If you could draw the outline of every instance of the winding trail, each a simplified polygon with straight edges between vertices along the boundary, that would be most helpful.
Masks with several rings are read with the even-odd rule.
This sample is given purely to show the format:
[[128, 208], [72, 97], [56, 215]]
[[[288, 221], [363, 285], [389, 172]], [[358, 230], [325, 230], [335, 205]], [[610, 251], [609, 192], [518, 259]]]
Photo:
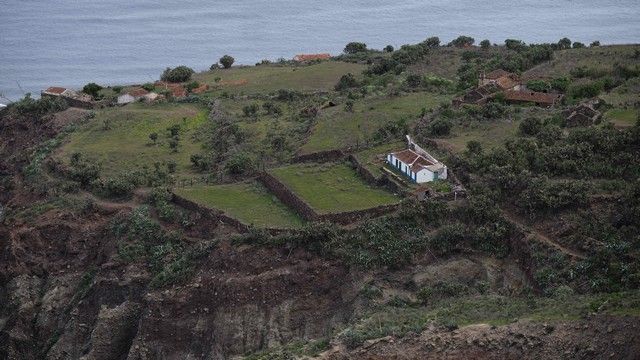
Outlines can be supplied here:
[[562, 245], [557, 241], [551, 238], [546, 234], [526, 224], [524, 220], [517, 215], [504, 209], [500, 209], [504, 217], [518, 227], [524, 232], [528, 234], [527, 238], [529, 239], [533, 238], [547, 245], [552, 247], [561, 252], [575, 259], [583, 260], [587, 257], [585, 255], [575, 250], [566, 247]]

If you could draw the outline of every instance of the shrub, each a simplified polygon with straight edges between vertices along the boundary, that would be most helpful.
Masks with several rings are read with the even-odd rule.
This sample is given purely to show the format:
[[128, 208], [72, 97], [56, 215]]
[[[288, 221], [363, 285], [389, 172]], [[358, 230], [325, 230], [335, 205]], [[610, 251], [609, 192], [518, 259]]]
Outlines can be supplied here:
[[571, 86], [568, 90], [569, 97], [576, 99], [589, 98], [597, 96], [604, 90], [604, 86], [603, 82], [597, 81], [584, 84], [575, 84]]
[[434, 36], [426, 39], [423, 43], [426, 46], [430, 48], [432, 48], [440, 46], [440, 41], [439, 37], [435, 36]]
[[419, 290], [416, 295], [418, 299], [423, 305], [427, 305], [436, 300], [445, 298], [454, 297], [458, 297], [465, 294], [469, 293], [470, 290], [469, 287], [463, 284], [450, 282], [439, 281], [431, 287], [425, 287]]
[[82, 90], [85, 93], [92, 96], [93, 98], [97, 98], [98, 96], [98, 92], [103, 89], [103, 87], [97, 84], [92, 82], [85, 85]]
[[589, 188], [588, 183], [581, 181], [550, 181], [545, 178], [534, 178], [526, 189], [520, 194], [518, 204], [522, 208], [532, 215], [540, 211], [553, 211], [561, 209], [585, 204], [587, 201], [587, 196]]
[[242, 110], [245, 117], [254, 117], [257, 115], [259, 108], [258, 104], [254, 103], [249, 105], [244, 106]]
[[382, 50], [385, 52], [392, 52], [394, 51], [394, 47], [392, 45], [388, 45]]
[[431, 248], [440, 254], [447, 254], [458, 248], [463, 242], [466, 236], [466, 231], [463, 225], [459, 223], [453, 223], [455, 224], [450, 224], [440, 227], [434, 236], [429, 239], [428, 243]]
[[572, 46], [574, 49], [585, 48], [585, 45], [583, 43], [579, 42], [573, 42]]
[[467, 36], [462, 35], [457, 38], [453, 40], [449, 43], [450, 46], [461, 47], [466, 47], [471, 46], [474, 44], [475, 40], [474, 38]]
[[565, 38], [560, 39], [557, 44], [558, 49], [562, 50], [571, 48], [572, 43], [571, 40], [565, 37]]
[[99, 186], [101, 191], [108, 197], [120, 198], [129, 196], [135, 187], [136, 185], [132, 179], [125, 175], [120, 177], [108, 178], [100, 182]]
[[349, 100], [345, 102], [345, 111], [349, 112], [353, 112], [354, 102], [351, 100]]
[[170, 67], [166, 68], [161, 77], [161, 80], [174, 83], [185, 82], [190, 80], [192, 75], [195, 73], [194, 70], [186, 66], [182, 65], [177, 67], [173, 69], [169, 68]]
[[223, 55], [219, 60], [220, 64], [226, 69], [230, 68], [233, 64], [235, 60], [232, 56], [228, 55]]
[[590, 44], [590, 47], [599, 47], [600, 45], [600, 41], [596, 41], [598, 40], [594, 41]]
[[341, 91], [349, 88], [353, 88], [359, 86], [358, 82], [355, 77], [352, 73], [347, 73], [340, 78], [338, 82], [335, 86], [335, 90], [337, 91]]
[[239, 175], [247, 173], [253, 169], [254, 165], [253, 161], [249, 155], [245, 153], [240, 152], [232, 155], [225, 165], [225, 168], [229, 174], [234, 175]]
[[365, 43], [359, 42], [350, 42], [345, 46], [344, 51], [345, 54], [355, 54], [361, 52], [367, 51], [367, 46]]
[[153, 142], [154, 146], [157, 142], [158, 136], [158, 134], [154, 132], [155, 133], [150, 133], [149, 135], [149, 139]]
[[202, 154], [192, 154], [190, 158], [191, 163], [194, 168], [200, 171], [204, 171], [208, 169], [209, 163], [206, 159]]
[[199, 87], [201, 85], [196, 81], [191, 81], [193, 82], [189, 82], [185, 87], [186, 91], [190, 93], [195, 89]]
[[487, 39], [480, 41], [480, 47], [483, 49], [487, 49], [491, 47], [491, 42]]
[[505, 45], [507, 49], [516, 51], [520, 51], [524, 49], [525, 49], [526, 45], [522, 40], [510, 39], [506, 39], [505, 41]]
[[523, 120], [519, 125], [519, 130], [522, 135], [533, 136], [539, 133], [543, 126], [542, 121], [538, 118], [532, 117], [528, 117]]
[[527, 89], [538, 92], [546, 92], [550, 90], [551, 86], [546, 81], [542, 80], [528, 80], [526, 84]]
[[155, 89], [155, 85], [152, 83], [146, 83], [142, 85], [142, 88], [148, 91], [153, 91]]
[[82, 186], [86, 186], [98, 178], [100, 174], [100, 166], [94, 162], [87, 159], [80, 153], [73, 153], [71, 156], [69, 172], [69, 177], [73, 180], [79, 182]]
[[278, 116], [282, 114], [282, 108], [276, 104], [272, 102], [266, 102], [264, 103], [263, 103], [262, 107], [265, 111], [267, 115], [274, 115]]
[[68, 107], [67, 102], [60, 98], [44, 97], [38, 100], [31, 98], [31, 94], [27, 93], [22, 99], [16, 102], [9, 104], [8, 109], [14, 110], [20, 114], [24, 114], [43, 115], [49, 113], [61, 111]]
[[408, 87], [415, 88], [422, 86], [422, 84], [423, 80], [421, 75], [417, 74], [409, 74], [405, 80], [405, 82]]
[[451, 129], [453, 125], [452, 124], [449, 120], [443, 119], [439, 119], [434, 121], [429, 125], [429, 131], [430, 135], [435, 136], [446, 136], [450, 134]]

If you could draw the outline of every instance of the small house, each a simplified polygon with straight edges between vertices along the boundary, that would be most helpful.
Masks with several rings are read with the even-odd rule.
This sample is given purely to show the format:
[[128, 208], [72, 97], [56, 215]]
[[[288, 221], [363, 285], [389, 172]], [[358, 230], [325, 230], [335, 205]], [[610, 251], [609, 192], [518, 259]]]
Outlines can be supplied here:
[[307, 62], [317, 60], [326, 60], [331, 58], [331, 55], [328, 53], [320, 53], [318, 54], [299, 54], [294, 57], [293, 60], [299, 62]]
[[45, 90], [41, 92], [41, 96], [44, 97], [48, 96], [53, 97], [72, 96], [76, 94], [73, 90], [62, 87], [50, 87]]
[[521, 82], [519, 77], [515, 74], [506, 71], [501, 69], [497, 69], [486, 74], [484, 72], [480, 74], [479, 81], [479, 86], [493, 84], [497, 85], [500, 89], [505, 90], [521, 90]]
[[562, 99], [562, 95], [558, 94], [544, 93], [541, 92], [525, 91], [508, 90], [504, 92], [504, 98], [506, 102], [511, 103], [531, 103], [543, 107], [550, 107], [559, 103]]
[[89, 109], [93, 108], [94, 104], [92, 97], [89, 95], [77, 92], [71, 89], [66, 88], [62, 87], [50, 87], [45, 90], [41, 91], [41, 97], [58, 98], [63, 100], [71, 107], [75, 107]]
[[139, 87], [136, 87], [131, 89], [125, 93], [118, 96], [117, 100], [117, 104], [119, 105], [123, 105], [131, 103], [140, 99], [146, 96], [149, 92], [143, 88]]
[[387, 163], [415, 183], [423, 183], [447, 178], [447, 167], [413, 142], [411, 138], [407, 135], [408, 148], [400, 151], [391, 153], [387, 155]]

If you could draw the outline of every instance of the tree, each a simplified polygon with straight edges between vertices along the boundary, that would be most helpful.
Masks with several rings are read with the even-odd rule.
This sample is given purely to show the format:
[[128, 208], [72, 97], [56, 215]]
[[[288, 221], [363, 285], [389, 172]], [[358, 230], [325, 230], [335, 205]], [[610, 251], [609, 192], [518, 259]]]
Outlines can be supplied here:
[[562, 92], [566, 92], [570, 84], [570, 80], [566, 77], [559, 77], [561, 78], [556, 78], [552, 80], [551, 79], [550, 85], [552, 89]]
[[417, 74], [409, 74], [406, 79], [405, 81], [408, 87], [415, 88], [422, 86], [423, 79], [421, 75]]
[[154, 132], [149, 134], [149, 139], [153, 142], [154, 146], [157, 142], [158, 136], [158, 134]]
[[600, 45], [600, 41], [596, 41], [598, 40], [594, 41], [590, 44], [590, 47], [599, 47]]
[[434, 36], [426, 39], [423, 43], [426, 46], [430, 48], [432, 48], [440, 46], [440, 41], [439, 37], [435, 36]]
[[486, 49], [490, 48], [491, 44], [491, 42], [487, 39], [480, 41], [480, 46], [482, 49]]
[[475, 140], [470, 140], [472, 141], [467, 142], [466, 147], [468, 152], [472, 154], [476, 154], [478, 155], [482, 154], [483, 150], [482, 146], [480, 142]]
[[538, 92], [547, 92], [550, 88], [550, 84], [543, 80], [528, 80], [526, 84], [527, 89]]
[[240, 175], [245, 173], [253, 169], [254, 165], [253, 160], [245, 153], [236, 153], [230, 157], [225, 166], [228, 173], [232, 175]]
[[254, 117], [257, 115], [259, 108], [259, 107], [257, 104], [253, 103], [254, 104], [247, 105], [243, 107], [243, 113], [245, 117]]
[[525, 44], [522, 40], [512, 39], [507, 39], [506, 38], [505, 43], [506, 48], [512, 50], [516, 51], [520, 51], [527, 47], [526, 46]]
[[571, 48], [572, 43], [570, 39], [565, 37], [559, 40], [557, 46], [558, 44], [558, 49], [562, 50]]
[[354, 102], [351, 100], [347, 100], [345, 104], [345, 111], [348, 112], [353, 112]]
[[450, 129], [451, 131], [452, 124], [449, 120], [443, 119], [438, 119], [431, 123], [429, 127], [429, 133], [434, 136], [445, 136], [450, 134]]
[[574, 49], [585, 48], [585, 44], [584, 44], [580, 42], [574, 42], [572, 46]]
[[174, 153], [178, 152], [179, 139], [176, 137], [174, 137], [169, 140], [169, 144], [170, 148]]
[[348, 73], [340, 77], [338, 82], [335, 86], [335, 90], [337, 91], [341, 91], [350, 88], [356, 87], [358, 86], [358, 82], [355, 77], [352, 73]]
[[174, 83], [185, 82], [190, 80], [192, 75], [195, 73], [193, 69], [183, 65], [182, 65], [173, 69], [169, 68], [170, 67], [166, 68], [161, 77], [161, 80]]
[[533, 136], [540, 132], [543, 126], [543, 124], [541, 120], [537, 118], [533, 117], [526, 118], [520, 123], [519, 128], [520, 133], [524, 135]]
[[392, 52], [394, 51], [394, 47], [392, 45], [388, 45], [383, 49], [385, 53], [386, 52]]
[[93, 98], [97, 98], [98, 96], [98, 92], [103, 89], [103, 87], [97, 84], [92, 82], [85, 85], [82, 90], [85, 93], [92, 96]]
[[232, 56], [228, 55], [225, 55], [221, 57], [219, 61], [225, 69], [227, 69], [231, 67], [235, 60]]
[[453, 40], [449, 43], [450, 46], [461, 47], [466, 47], [471, 46], [474, 44], [475, 40], [474, 38], [468, 36], [462, 35], [457, 38]]
[[367, 51], [367, 46], [365, 43], [359, 42], [351, 42], [346, 45], [344, 49], [344, 53], [349, 54], [355, 54], [361, 52]]

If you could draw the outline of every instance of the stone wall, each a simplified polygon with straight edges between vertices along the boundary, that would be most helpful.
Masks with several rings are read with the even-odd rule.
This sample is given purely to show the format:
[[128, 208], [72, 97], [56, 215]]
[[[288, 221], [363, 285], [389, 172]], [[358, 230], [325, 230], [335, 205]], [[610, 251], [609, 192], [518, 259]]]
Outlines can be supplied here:
[[371, 218], [376, 217], [390, 213], [396, 211], [399, 207], [401, 203], [396, 203], [398, 204], [384, 205], [367, 209], [353, 211], [347, 212], [323, 214], [318, 217], [318, 221], [325, 221], [332, 222], [344, 225], [353, 223], [362, 220], [366, 218]]
[[305, 201], [299, 197], [283, 183], [267, 172], [261, 172], [257, 179], [279, 199], [283, 203], [293, 209], [304, 219], [308, 221], [314, 221], [318, 219], [318, 215], [312, 207]]
[[[201, 214], [210, 221], [223, 223], [227, 225], [231, 226], [241, 233], [246, 233], [250, 231], [250, 226], [230, 216], [218, 209], [206, 207], [173, 193], [172, 200], [174, 203], [184, 208]], [[291, 229], [265, 228], [266, 231], [273, 235], [279, 234], [285, 232], [292, 231]]]

